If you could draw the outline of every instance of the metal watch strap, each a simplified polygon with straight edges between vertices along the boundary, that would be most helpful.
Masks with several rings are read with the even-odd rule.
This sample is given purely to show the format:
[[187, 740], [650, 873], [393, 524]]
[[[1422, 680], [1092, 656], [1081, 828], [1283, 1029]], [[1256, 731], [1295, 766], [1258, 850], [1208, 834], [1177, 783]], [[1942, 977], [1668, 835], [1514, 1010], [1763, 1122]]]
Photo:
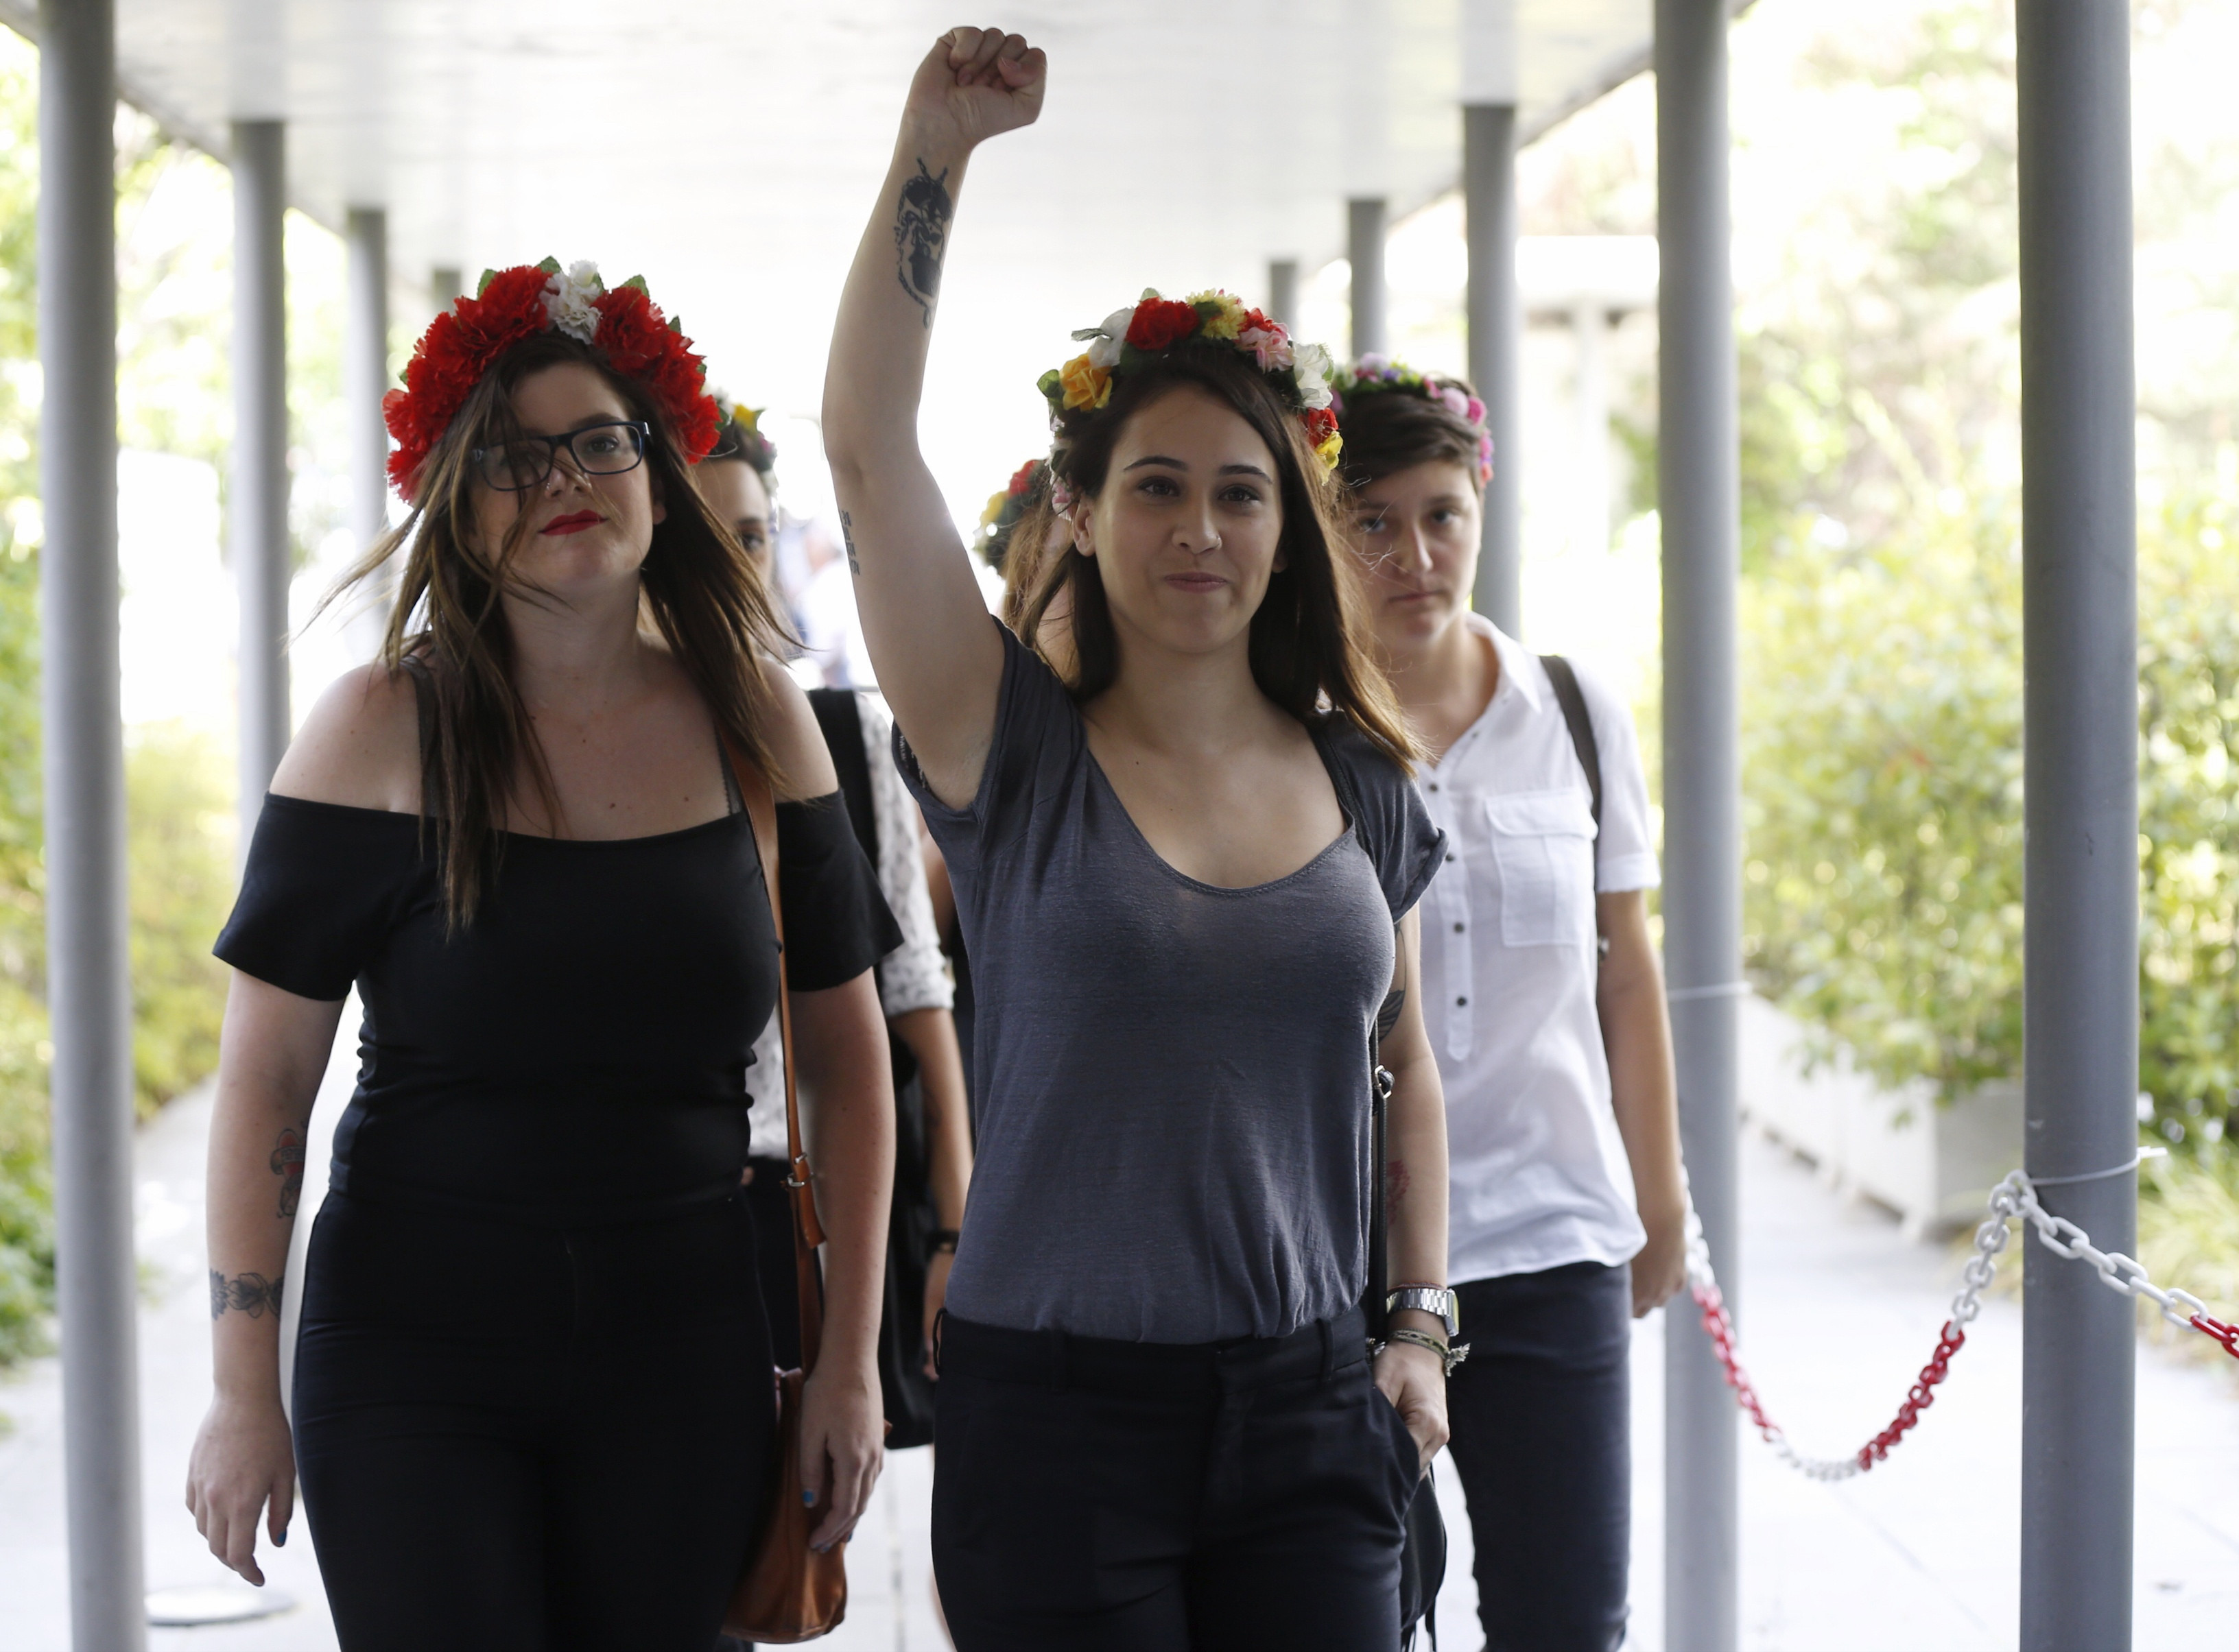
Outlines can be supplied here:
[[1412, 1310], [1432, 1314], [1442, 1321], [1450, 1337], [1458, 1335], [1458, 1298], [1455, 1292], [1448, 1288], [1421, 1285], [1406, 1285], [1393, 1290], [1386, 1296], [1385, 1305], [1386, 1315], [1402, 1310]]

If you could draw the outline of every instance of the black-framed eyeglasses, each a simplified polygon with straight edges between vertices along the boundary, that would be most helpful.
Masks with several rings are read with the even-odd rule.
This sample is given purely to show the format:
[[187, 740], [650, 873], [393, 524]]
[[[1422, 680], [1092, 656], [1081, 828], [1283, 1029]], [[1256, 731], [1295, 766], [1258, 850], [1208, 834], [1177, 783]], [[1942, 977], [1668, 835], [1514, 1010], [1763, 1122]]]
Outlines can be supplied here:
[[540, 486], [551, 474], [563, 449], [576, 469], [586, 476], [623, 474], [641, 465], [651, 428], [645, 422], [617, 421], [587, 427], [558, 437], [527, 436], [493, 448], [472, 449], [470, 459], [478, 478], [495, 490], [517, 492]]

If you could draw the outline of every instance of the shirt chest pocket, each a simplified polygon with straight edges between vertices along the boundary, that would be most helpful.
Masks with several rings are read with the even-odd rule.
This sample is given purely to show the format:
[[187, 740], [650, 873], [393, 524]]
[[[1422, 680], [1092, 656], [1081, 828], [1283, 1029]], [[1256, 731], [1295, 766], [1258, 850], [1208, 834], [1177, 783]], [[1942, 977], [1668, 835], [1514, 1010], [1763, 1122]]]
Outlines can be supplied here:
[[1492, 856], [1499, 879], [1502, 941], [1511, 946], [1590, 944], [1593, 932], [1594, 826], [1587, 795], [1583, 790], [1565, 788], [1495, 797], [1485, 800]]

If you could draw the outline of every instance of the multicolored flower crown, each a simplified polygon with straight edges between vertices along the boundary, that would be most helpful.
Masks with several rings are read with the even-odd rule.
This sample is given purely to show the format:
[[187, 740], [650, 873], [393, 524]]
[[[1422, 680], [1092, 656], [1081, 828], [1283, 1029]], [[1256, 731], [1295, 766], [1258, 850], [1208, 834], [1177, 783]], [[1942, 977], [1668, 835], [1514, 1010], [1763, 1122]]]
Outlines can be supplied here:
[[1086, 351], [1042, 375], [1038, 386], [1049, 402], [1053, 428], [1068, 411], [1100, 409], [1109, 403], [1114, 379], [1138, 369], [1150, 360], [1187, 348], [1226, 348], [1251, 357], [1260, 372], [1272, 380], [1299, 415], [1315, 451], [1325, 468], [1335, 468], [1342, 444], [1332, 404], [1330, 355], [1319, 344], [1295, 344], [1284, 327], [1224, 291], [1194, 293], [1184, 301], [1167, 301], [1154, 289], [1146, 289], [1137, 304], [1115, 311], [1097, 327], [1074, 332], [1072, 338], [1089, 343]]
[[759, 421], [765, 409], [751, 408], [743, 402], [733, 402], [722, 391], [711, 389], [709, 394], [717, 405], [720, 420], [715, 439], [706, 458], [740, 459], [766, 478], [774, 468], [777, 454], [774, 444], [760, 428]]
[[1047, 459], [1037, 457], [1026, 461], [1013, 473], [1006, 488], [990, 496], [980, 517], [977, 547], [983, 561], [1000, 574], [1012, 535], [1037, 497], [1050, 485], [1051, 473]]
[[1425, 374], [1405, 363], [1376, 353], [1366, 353], [1349, 367], [1340, 368], [1331, 377], [1336, 407], [1341, 424], [1347, 401], [1377, 394], [1402, 393], [1438, 403], [1452, 415], [1477, 428], [1479, 483], [1489, 481], [1492, 474], [1494, 448], [1483, 402], [1476, 396], [1439, 375]]
[[508, 348], [538, 334], [555, 329], [599, 350], [616, 374], [644, 383], [663, 411], [689, 462], [696, 463], [712, 448], [721, 415], [705, 388], [706, 366], [680, 328], [651, 300], [641, 276], [608, 290], [591, 262], [579, 262], [564, 269], [549, 257], [538, 263], [483, 272], [474, 298], [462, 297], [429, 323], [402, 375], [404, 389], [390, 391], [382, 400], [386, 426], [399, 445], [388, 464], [389, 478], [407, 503], [415, 502], [424, 461], [482, 376]]

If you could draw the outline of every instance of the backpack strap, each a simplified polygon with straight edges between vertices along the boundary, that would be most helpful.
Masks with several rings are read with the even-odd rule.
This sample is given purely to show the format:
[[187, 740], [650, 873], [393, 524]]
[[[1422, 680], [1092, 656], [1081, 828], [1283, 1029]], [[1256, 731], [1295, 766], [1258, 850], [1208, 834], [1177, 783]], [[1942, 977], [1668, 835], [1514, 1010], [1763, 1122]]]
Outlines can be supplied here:
[[779, 841], [774, 795], [767, 777], [726, 736], [725, 753], [742, 794], [755, 840], [780, 952], [778, 1014], [781, 1032], [788, 1156], [787, 1185], [794, 1215], [802, 1371], [814, 1370], [820, 1350], [822, 1314], [821, 1284], [815, 1251], [825, 1237], [817, 1212], [812, 1169], [805, 1147], [797, 1098], [796, 1071], [784, 953], [785, 929], [780, 887]]
[[1594, 859], [1598, 867], [1603, 792], [1602, 775], [1598, 743], [1574, 669], [1568, 660], [1557, 654], [1540, 656], [1563, 714], [1578, 763], [1583, 769], [1589, 786], [1591, 814], [1596, 828]]

